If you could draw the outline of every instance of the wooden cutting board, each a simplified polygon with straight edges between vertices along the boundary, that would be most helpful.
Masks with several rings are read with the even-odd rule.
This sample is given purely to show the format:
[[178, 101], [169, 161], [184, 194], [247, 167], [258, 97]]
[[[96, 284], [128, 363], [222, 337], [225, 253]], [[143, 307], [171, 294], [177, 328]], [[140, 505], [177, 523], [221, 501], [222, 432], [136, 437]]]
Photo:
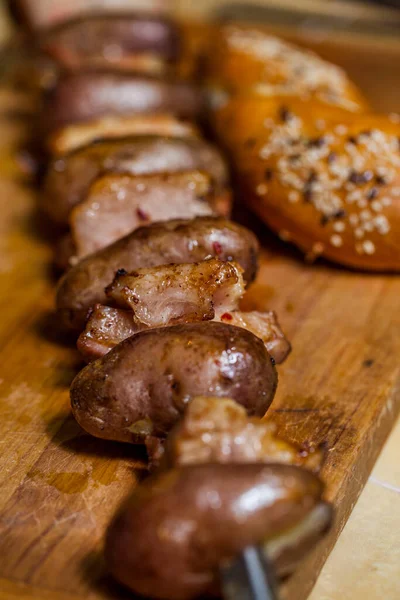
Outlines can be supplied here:
[[[96, 440], [84, 434], [70, 416], [67, 388], [82, 365], [72, 340], [60, 335], [53, 310], [54, 280], [51, 268], [50, 230], [36, 217], [34, 192], [16, 163], [15, 149], [26, 133], [26, 124], [15, 115], [18, 101], [5, 90], [0, 91], [0, 334], [0, 599], [9, 600], [24, 598], [37, 600], [120, 599], [130, 596], [107, 577], [102, 560], [102, 537], [116, 506], [144, 473], [143, 453], [132, 447]], [[305, 600], [351, 511], [400, 408], [400, 314], [398, 308], [400, 293], [400, 277], [359, 274], [322, 263], [307, 266], [296, 252], [279, 244], [256, 222], [255, 227], [264, 245], [259, 276], [243, 302], [246, 309], [277, 309], [282, 324], [293, 344], [293, 354], [280, 370], [280, 387], [271, 411], [282, 435], [293, 441], [326, 446], [327, 459], [322, 474], [327, 484], [327, 497], [336, 505], [337, 517], [332, 532], [286, 584], [285, 597], [291, 600]]]

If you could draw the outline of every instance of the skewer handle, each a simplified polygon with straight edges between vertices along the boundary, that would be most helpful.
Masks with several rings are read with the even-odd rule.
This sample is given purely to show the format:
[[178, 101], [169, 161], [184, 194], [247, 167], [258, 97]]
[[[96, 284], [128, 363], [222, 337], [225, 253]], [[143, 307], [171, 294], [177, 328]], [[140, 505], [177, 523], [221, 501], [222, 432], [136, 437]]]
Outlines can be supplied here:
[[274, 576], [268, 562], [258, 547], [248, 547], [242, 553], [238, 559], [221, 568], [221, 581], [225, 600], [278, 600], [277, 589]]

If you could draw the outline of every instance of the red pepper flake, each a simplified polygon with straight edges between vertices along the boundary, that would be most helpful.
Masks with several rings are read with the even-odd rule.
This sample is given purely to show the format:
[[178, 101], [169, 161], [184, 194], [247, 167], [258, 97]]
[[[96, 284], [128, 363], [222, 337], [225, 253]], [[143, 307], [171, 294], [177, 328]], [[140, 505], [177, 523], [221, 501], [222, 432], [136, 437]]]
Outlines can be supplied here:
[[233, 318], [231, 314], [229, 313], [224, 313], [221, 317], [222, 320], [226, 320], [231, 321]]
[[138, 218], [144, 221], [149, 220], [149, 215], [139, 207], [136, 211]]
[[213, 249], [215, 254], [218, 256], [222, 254], [222, 245], [218, 242], [214, 242], [213, 245]]

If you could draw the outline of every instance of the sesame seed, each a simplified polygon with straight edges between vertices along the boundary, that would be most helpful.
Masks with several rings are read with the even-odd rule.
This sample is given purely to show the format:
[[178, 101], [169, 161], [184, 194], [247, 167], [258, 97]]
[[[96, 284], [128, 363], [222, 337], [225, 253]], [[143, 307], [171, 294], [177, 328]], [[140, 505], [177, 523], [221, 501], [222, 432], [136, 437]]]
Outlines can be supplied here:
[[382, 205], [386, 207], [391, 206], [392, 202], [391, 198], [387, 197], [383, 197], [381, 200]]
[[343, 240], [341, 236], [339, 235], [333, 235], [332, 237], [331, 235], [330, 242], [331, 244], [336, 247], [341, 247], [343, 244]]
[[366, 221], [372, 218], [372, 214], [367, 208], [360, 213], [360, 217], [362, 221]]
[[312, 247], [312, 252], [317, 255], [321, 254], [324, 252], [325, 246], [323, 243], [320, 242], [316, 242]]
[[339, 135], [346, 135], [348, 131], [348, 127], [343, 124], [339, 125], [337, 125], [334, 129], [335, 133], [336, 133]]
[[298, 192], [296, 191], [291, 191], [288, 196], [290, 203], [296, 203], [300, 200], [300, 196]]
[[363, 250], [366, 254], [371, 255], [375, 253], [375, 246], [373, 242], [369, 240], [367, 240], [363, 242], [362, 246]]
[[268, 118], [264, 120], [264, 127], [269, 128], [273, 127], [275, 124], [273, 119], [272, 118]]
[[382, 208], [382, 203], [378, 201], [373, 201], [371, 204], [371, 208], [376, 212], [381, 212], [383, 207]]
[[390, 227], [389, 223], [387, 219], [384, 215], [379, 215], [375, 218], [374, 223], [375, 225], [377, 230], [381, 235], [385, 235], [390, 231]]
[[345, 223], [343, 222], [335, 222], [333, 226], [334, 231], [338, 232], [339, 233], [344, 231], [345, 229]]
[[364, 230], [361, 228], [357, 228], [354, 233], [356, 238], [358, 239], [362, 239], [360, 238], [364, 237]]
[[357, 226], [359, 222], [359, 218], [357, 214], [354, 213], [349, 216], [349, 221], [352, 226]]
[[262, 148], [259, 153], [259, 158], [264, 160], [268, 159], [271, 153], [270, 149], [266, 146]]
[[267, 194], [268, 192], [268, 186], [265, 184], [262, 183], [257, 186], [256, 191], [257, 195], [262, 196]]

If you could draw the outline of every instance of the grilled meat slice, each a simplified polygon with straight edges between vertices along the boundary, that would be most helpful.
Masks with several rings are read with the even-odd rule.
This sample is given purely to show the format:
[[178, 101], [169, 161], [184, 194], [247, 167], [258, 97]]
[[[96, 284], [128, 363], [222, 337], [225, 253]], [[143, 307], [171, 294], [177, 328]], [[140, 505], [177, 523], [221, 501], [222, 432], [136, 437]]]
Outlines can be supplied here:
[[75, 123], [62, 127], [50, 135], [46, 145], [51, 155], [56, 156], [61, 156], [100, 140], [122, 139], [130, 136], [143, 135], [156, 135], [168, 137], [199, 137], [199, 132], [194, 124], [179, 119], [168, 113], [162, 114], [155, 113], [136, 116], [108, 116], [90, 120], [82, 123]]
[[139, 229], [111, 245], [81, 261], [68, 271], [60, 283], [57, 295], [57, 306], [61, 322], [68, 328], [82, 331], [89, 309], [97, 303], [106, 304], [107, 298], [104, 290], [112, 282], [116, 272], [120, 269], [130, 272], [138, 269], [167, 264], [197, 262], [213, 257], [238, 263], [243, 270], [244, 280], [248, 283], [254, 280], [257, 268], [258, 242], [253, 233], [241, 226], [221, 218], [199, 217], [190, 221], [176, 220], [153, 224]]
[[50, 163], [44, 184], [43, 192], [40, 196], [41, 207], [51, 219], [60, 224], [67, 224], [72, 209], [85, 199], [93, 182], [101, 175], [108, 173], [143, 175], [199, 170], [209, 173], [215, 185], [217, 194], [228, 187], [228, 172], [226, 164], [219, 150], [202, 139], [153, 136], [139, 136], [117, 140], [105, 140], [79, 149], [63, 157], [56, 158]]
[[271, 422], [248, 417], [243, 407], [233, 400], [209, 397], [200, 397], [192, 400], [180, 422], [169, 436], [165, 445], [164, 467], [176, 467], [182, 465], [201, 463], [256, 463], [261, 462], [290, 464], [319, 471], [323, 457], [322, 453], [319, 449], [313, 450], [297, 447], [278, 437], [276, 433], [276, 426]]

